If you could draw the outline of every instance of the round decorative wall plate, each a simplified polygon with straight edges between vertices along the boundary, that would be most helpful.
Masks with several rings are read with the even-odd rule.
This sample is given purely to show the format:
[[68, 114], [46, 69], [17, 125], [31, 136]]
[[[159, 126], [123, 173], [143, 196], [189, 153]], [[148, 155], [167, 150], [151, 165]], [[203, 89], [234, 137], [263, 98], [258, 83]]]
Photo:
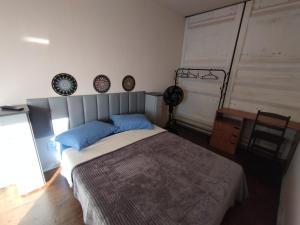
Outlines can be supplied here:
[[127, 91], [132, 91], [134, 89], [135, 85], [135, 81], [134, 77], [130, 75], [126, 75], [123, 79], [122, 84], [124, 90]]
[[106, 75], [99, 75], [95, 77], [93, 82], [94, 88], [98, 93], [105, 93], [109, 90], [111, 85], [110, 80]]
[[54, 77], [52, 80], [52, 87], [55, 92], [60, 95], [64, 96], [68, 96], [74, 94], [77, 89], [77, 82], [75, 78], [69, 74], [64, 73], [60, 73], [55, 76]]

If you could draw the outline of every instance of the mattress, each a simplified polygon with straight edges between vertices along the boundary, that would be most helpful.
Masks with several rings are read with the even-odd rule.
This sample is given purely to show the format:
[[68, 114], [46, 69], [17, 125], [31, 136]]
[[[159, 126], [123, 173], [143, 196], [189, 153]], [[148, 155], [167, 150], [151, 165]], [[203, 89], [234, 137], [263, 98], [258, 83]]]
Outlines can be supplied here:
[[[66, 176], [71, 175], [70, 181], [73, 187], [75, 197], [80, 201], [83, 211], [84, 223], [92, 225], [140, 225], [144, 224], [169, 225], [216, 225], [220, 224], [227, 210], [237, 201], [242, 201], [247, 195], [247, 187], [243, 170], [238, 164], [201, 147], [189, 141], [156, 127], [154, 130], [140, 130], [125, 132], [111, 136], [80, 152], [69, 149], [63, 155], [63, 170]], [[66, 161], [68, 166], [64, 168]]]
[[96, 143], [80, 151], [73, 148], [66, 149], [62, 152], [61, 163], [62, 170], [61, 173], [67, 180], [71, 188], [73, 183], [72, 180], [72, 171], [76, 166], [100, 156], [112, 152], [130, 144], [165, 131], [165, 130], [159, 127], [154, 125], [154, 129], [132, 130], [125, 132], [119, 133], [102, 139]]

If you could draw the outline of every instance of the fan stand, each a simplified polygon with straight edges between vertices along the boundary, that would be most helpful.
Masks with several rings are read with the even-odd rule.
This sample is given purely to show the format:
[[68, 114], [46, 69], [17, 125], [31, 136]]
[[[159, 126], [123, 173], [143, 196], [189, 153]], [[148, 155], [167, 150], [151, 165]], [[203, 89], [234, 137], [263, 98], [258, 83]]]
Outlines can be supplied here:
[[176, 120], [174, 118], [173, 114], [174, 106], [169, 105], [169, 118], [168, 120], [165, 128], [169, 131], [173, 133], [177, 133], [176, 134], [178, 133], [175, 127], [174, 127], [176, 124]]

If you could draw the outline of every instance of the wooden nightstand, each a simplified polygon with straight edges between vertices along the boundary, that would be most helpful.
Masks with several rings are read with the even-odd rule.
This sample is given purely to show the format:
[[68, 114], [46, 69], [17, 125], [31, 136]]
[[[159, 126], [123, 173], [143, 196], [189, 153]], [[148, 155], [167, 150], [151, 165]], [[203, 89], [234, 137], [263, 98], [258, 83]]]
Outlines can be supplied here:
[[168, 120], [168, 107], [164, 102], [163, 97], [163, 93], [153, 92], [147, 92], [145, 96], [145, 102], [146, 100], [145, 107], [145, 113], [152, 123], [153, 123], [161, 127], [165, 127], [166, 124]]
[[236, 149], [239, 141], [242, 125], [242, 121], [234, 119], [228, 118], [223, 117], [223, 113], [217, 112], [216, 117], [214, 124], [212, 135], [210, 139], [210, 145], [220, 151], [225, 152], [231, 154], [235, 154]]

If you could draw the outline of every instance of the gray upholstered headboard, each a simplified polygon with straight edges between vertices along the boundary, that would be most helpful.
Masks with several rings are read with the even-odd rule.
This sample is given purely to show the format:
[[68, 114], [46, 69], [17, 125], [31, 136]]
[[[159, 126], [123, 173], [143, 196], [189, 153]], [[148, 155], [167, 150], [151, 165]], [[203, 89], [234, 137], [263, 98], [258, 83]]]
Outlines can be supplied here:
[[60, 119], [67, 119], [68, 123], [68, 128], [72, 128], [94, 120], [98, 120], [109, 121], [112, 114], [141, 113], [145, 113], [145, 92], [125, 92], [121, 93], [115, 93], [91, 95], [59, 97], [28, 99], [27, 102], [30, 111], [29, 115], [41, 160], [44, 171], [49, 169], [55, 165], [44, 165], [46, 164], [50, 164], [51, 158], [55, 158], [49, 152], [54, 151], [49, 148], [49, 140], [54, 136], [53, 121]]

